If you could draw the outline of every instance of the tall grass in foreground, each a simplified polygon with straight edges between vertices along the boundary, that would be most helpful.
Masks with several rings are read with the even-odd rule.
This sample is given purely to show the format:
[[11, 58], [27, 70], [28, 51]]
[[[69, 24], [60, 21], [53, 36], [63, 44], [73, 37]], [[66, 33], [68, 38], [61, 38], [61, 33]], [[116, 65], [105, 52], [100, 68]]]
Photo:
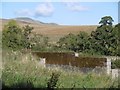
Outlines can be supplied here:
[[68, 72], [65, 71], [60, 69], [54, 69], [50, 70], [47, 68], [43, 68], [39, 63], [38, 58], [34, 57], [29, 53], [13, 52], [4, 52], [3, 50], [3, 64], [2, 77], [3, 87], [18, 88], [18, 87], [21, 88], [117, 88], [118, 86], [117, 79], [111, 79], [111, 77], [106, 75], [100, 75], [93, 73], [84, 74], [79, 72], [75, 72], [73, 73], [72, 71]]

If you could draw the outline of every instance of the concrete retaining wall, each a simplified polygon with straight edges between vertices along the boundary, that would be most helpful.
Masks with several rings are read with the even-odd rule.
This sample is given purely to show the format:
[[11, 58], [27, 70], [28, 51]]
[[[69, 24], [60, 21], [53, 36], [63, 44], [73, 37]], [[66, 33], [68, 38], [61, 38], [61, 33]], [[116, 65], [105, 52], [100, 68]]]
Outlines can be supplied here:
[[[38, 56], [40, 59], [40, 64], [44, 67], [48, 66], [47, 67], [51, 66], [49, 67], [57, 66], [69, 69], [75, 69], [76, 67], [76, 71], [78, 69], [80, 69], [86, 72], [89, 71], [93, 70], [96, 71], [94, 70], [100, 71], [104, 69], [102, 68], [107, 69], [104, 71], [106, 71], [108, 75], [112, 75], [112, 78], [114, 78], [118, 77], [119, 73], [118, 71], [120, 70], [112, 69], [111, 68], [111, 60], [115, 60], [120, 58], [118, 57], [111, 57], [113, 56], [109, 57], [100, 58], [86, 57], [79, 57], [79, 54], [77, 53], [65, 53], [59, 52], [61, 53], [55, 52], [54, 53], [48, 52], [34, 52], [31, 54]], [[97, 70], [96, 68], [97, 66]]]
[[87, 57], [80, 57], [79, 58], [78, 53], [67, 53], [59, 52], [61, 53], [55, 52], [54, 53], [48, 52], [34, 52], [33, 54], [37, 55], [39, 58], [45, 58], [46, 59], [45, 64], [51, 64], [56, 65], [54, 64], [59, 65], [69, 65], [81, 68], [85, 67], [86, 68], [90, 68], [101, 67], [105, 67], [103, 66], [107, 67], [106, 66], [107, 59], [105, 58], [101, 58]]

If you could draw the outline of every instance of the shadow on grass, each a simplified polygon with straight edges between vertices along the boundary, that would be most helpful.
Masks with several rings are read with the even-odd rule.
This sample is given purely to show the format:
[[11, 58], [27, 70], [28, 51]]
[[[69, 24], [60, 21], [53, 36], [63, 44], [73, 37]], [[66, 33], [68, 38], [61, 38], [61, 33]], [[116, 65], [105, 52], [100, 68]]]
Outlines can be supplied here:
[[[8, 86], [4, 84], [6, 83], [2, 82], [2, 90], [9, 90], [7, 89], [15, 90], [20, 89], [31, 90], [35, 89], [42, 90], [40, 89], [49, 90], [55, 90], [55, 88], [54, 87], [47, 87], [39, 85], [39, 87], [37, 88], [34, 86], [32, 82], [28, 81], [21, 81], [21, 82]], [[120, 86], [119, 84], [118, 87], [114, 87], [112, 84], [109, 88], [106, 89], [102, 88], [105, 90], [119, 90]], [[87, 88], [81, 88], [81, 90], [87, 90]], [[53, 85], [53, 84], [54, 83], [50, 82], [50, 85], [54, 86]], [[74, 88], [68, 88], [72, 90], [73, 89], [77, 89], [73, 87]], [[99, 90], [99, 89], [100, 88], [96, 89]], [[51, 78], [49, 79], [51, 80]], [[53, 82], [55, 82], [54, 80]], [[52, 76], [53, 76], [53, 75], [52, 74]], [[64, 89], [64, 88], [63, 87], [63, 89]]]
[[[9, 89], [13, 90], [20, 89], [31, 90], [36, 89], [38, 88], [35, 88], [32, 82], [28, 81], [22, 81], [24, 82], [17, 83], [10, 86], [5, 85], [5, 84], [6, 83], [2, 82], [2, 90], [5, 89]], [[42, 88], [46, 88], [40, 85], [39, 88], [41, 90]]]
[[4, 81], [3, 83], [2, 81], [2, 89], [6, 89], [11, 88], [13, 90], [15, 90], [21, 88], [25, 88], [31, 90], [33, 89], [31, 88], [34, 88], [33, 82], [32, 84], [30, 81], [22, 81], [24, 82], [17, 83], [10, 86], [5, 85]]

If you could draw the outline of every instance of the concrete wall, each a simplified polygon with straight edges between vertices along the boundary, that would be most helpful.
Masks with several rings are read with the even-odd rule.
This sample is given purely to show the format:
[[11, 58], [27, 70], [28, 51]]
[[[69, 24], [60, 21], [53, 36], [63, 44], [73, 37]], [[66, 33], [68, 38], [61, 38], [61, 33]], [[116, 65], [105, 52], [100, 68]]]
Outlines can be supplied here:
[[111, 59], [109, 58], [107, 58], [107, 64], [106, 62], [107, 66], [107, 74], [110, 75], [111, 73]]
[[111, 72], [113, 80], [114, 78], [118, 78], [120, 73], [120, 70], [118, 69], [112, 69]]
[[116, 56], [105, 56], [103, 57], [111, 60], [113, 60], [120, 59], [120, 57]]
[[39, 62], [41, 66], [45, 68], [46, 66], [46, 58], [40, 58], [40, 62]]
[[[65, 69], [69, 69], [71, 70], [75, 69], [78, 70], [78, 69], [83, 71], [86, 72], [93, 70], [100, 71], [103, 69], [101, 68], [107, 69], [104, 71], [106, 71], [108, 75], [112, 75], [112, 78], [114, 78], [118, 77], [119, 73], [118, 71], [120, 70], [112, 69], [111, 68], [111, 60], [115, 60], [120, 58], [119, 57], [115, 57], [111, 56], [105, 58], [104, 56], [104, 58], [100, 58], [86, 57], [79, 57], [79, 54], [77, 53], [58, 53], [54, 52], [56, 53], [46, 52], [34, 52], [33, 54], [38, 56], [40, 59], [40, 65], [44, 66], [42, 67], [47, 67], [45, 66], [50, 67], [48, 66], [52, 67], [57, 66], [61, 67]], [[95, 68], [98, 67], [97, 69]], [[72, 69], [71, 67], [72, 65]]]

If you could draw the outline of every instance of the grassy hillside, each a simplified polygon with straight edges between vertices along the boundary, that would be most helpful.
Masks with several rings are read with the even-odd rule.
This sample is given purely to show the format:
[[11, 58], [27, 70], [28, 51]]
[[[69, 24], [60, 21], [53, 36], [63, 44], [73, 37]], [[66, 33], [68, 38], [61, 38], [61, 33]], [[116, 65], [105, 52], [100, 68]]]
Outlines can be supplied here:
[[[18, 21], [17, 19], [17, 22], [21, 27], [25, 25], [29, 25], [33, 27], [34, 27], [34, 28], [33, 32], [47, 36], [50, 38], [50, 41], [55, 42], [59, 40], [59, 38], [64, 37], [62, 36], [66, 35], [70, 33], [77, 34], [81, 31], [85, 31], [85, 32], [89, 33], [94, 30], [95, 30], [97, 26], [94, 25], [92, 26], [93, 25], [89, 26], [90, 25], [86, 26], [88, 25], [82, 26], [72, 26], [62, 25], [48, 24], [40, 23], [36, 22], [32, 23], [34, 22], [30, 22], [23, 20], [25, 21]], [[0, 28], [6, 24], [9, 20], [5, 19], [0, 19], [0, 22], [3, 22], [1, 23], [0, 24]]]

